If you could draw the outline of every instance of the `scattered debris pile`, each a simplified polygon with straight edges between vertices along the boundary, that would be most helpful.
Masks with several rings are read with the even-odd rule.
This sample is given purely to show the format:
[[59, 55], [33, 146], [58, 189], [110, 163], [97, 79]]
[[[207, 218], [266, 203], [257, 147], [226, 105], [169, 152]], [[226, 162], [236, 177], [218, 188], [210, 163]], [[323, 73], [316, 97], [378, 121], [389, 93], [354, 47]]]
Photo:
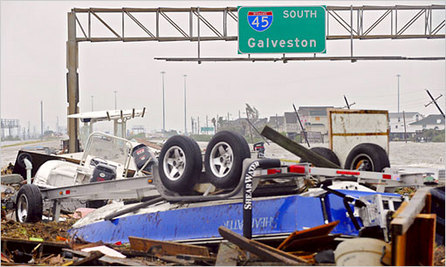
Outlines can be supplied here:
[[335, 235], [329, 235], [330, 231], [336, 226], [337, 222], [293, 233], [277, 246], [248, 239], [223, 227], [219, 227], [219, 232], [225, 240], [216, 245], [203, 246], [161, 241], [135, 237], [129, 237], [130, 244], [105, 244], [101, 242], [89, 243], [78, 239], [69, 241], [67, 231], [74, 220], [56, 223], [54, 222], [41, 222], [33, 224], [21, 224], [10, 220], [2, 222], [2, 238], [4, 246], [2, 248], [2, 264], [9, 265], [37, 264], [67, 266], [72, 265], [145, 265], [149, 266], [164, 265], [168, 266], [177, 265], [187, 266], [192, 265], [260, 265], [311, 265], [319, 263], [334, 263], [334, 257], [333, 250], [338, 242], [334, 242]]
[[51, 222], [53, 221], [45, 222], [42, 221], [34, 223], [20, 223], [13, 220], [2, 220], [1, 225], [1, 235], [2, 239], [5, 238], [19, 239], [39, 241], [48, 241], [52, 242], [65, 241], [69, 238], [67, 230], [73, 225], [76, 220], [74, 219], [68, 219], [60, 222]]
[[[367, 238], [351, 238], [346, 241], [337, 234], [331, 234], [332, 230], [338, 225], [338, 221], [292, 233], [285, 239], [254, 240], [246, 238], [222, 226], [218, 229], [223, 240], [217, 243], [207, 243], [200, 245], [194, 245], [175, 242], [160, 241], [136, 237], [129, 237], [129, 243], [104, 244], [103, 242], [89, 243], [77, 238], [71, 240], [68, 231], [75, 220], [74, 215], [70, 215], [60, 222], [17, 223], [13, 220], [3, 219], [1, 224], [2, 244], [1, 265], [43, 265], [60, 266], [81, 265], [160, 266], [207, 266], [214, 265], [219, 266], [230, 265], [234, 266], [249, 265], [324, 265], [343, 264], [357, 257], [363, 257], [361, 247], [357, 246], [344, 253], [350, 253], [341, 260], [340, 244], [363, 239], [363, 245], [367, 246]], [[434, 246], [435, 214], [431, 214], [424, 202], [436, 202], [422, 189], [417, 191], [409, 203], [402, 205], [394, 215], [393, 224], [403, 226], [404, 231], [392, 237], [391, 244], [378, 239], [374, 241], [386, 244], [386, 249], [375, 254], [376, 265], [390, 264], [403, 265], [408, 264], [413, 265], [415, 259], [426, 265], [445, 265], [444, 245]], [[414, 254], [411, 247], [418, 249], [417, 257], [407, 256], [408, 252]], [[413, 239], [417, 233], [423, 235], [426, 241], [420, 242], [420, 238]], [[412, 222], [408, 222], [405, 217], [417, 213]], [[414, 242], [423, 244], [425, 249], [421, 251]], [[401, 262], [390, 261], [393, 254]]]

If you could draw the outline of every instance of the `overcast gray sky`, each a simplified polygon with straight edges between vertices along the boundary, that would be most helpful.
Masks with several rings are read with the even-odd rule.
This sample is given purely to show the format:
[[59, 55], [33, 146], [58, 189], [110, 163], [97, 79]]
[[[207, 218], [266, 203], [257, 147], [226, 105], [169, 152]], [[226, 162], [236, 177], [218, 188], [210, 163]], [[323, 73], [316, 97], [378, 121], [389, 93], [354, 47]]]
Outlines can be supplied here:
[[[445, 94], [445, 61], [393, 61], [291, 62], [284, 64], [280, 62], [246, 62], [192, 63], [155, 61], [154, 57], [197, 57], [197, 43], [188, 42], [92, 43], [85, 42], [79, 45], [80, 109], [82, 113], [91, 110], [91, 96], [94, 96], [94, 110], [114, 109], [114, 90], [118, 90], [118, 108], [146, 107], [148, 112], [146, 118], [133, 120], [130, 125], [143, 125], [149, 130], [162, 128], [162, 110], [161, 71], [165, 71], [166, 111], [166, 128], [184, 130], [183, 75], [187, 74], [188, 129], [190, 130], [190, 118], [199, 116], [202, 127], [206, 116], [213, 117], [230, 113], [231, 118], [238, 117], [239, 110], [243, 111], [246, 103], [256, 107], [262, 117], [270, 116], [292, 110], [293, 102], [296, 106], [323, 105], [344, 106], [343, 94], [347, 96], [350, 102], [356, 102], [355, 108], [397, 110], [397, 81], [396, 74], [400, 74], [401, 110], [416, 111], [426, 115], [439, 113], [434, 106], [423, 107], [430, 100], [423, 89], [429, 89], [435, 95]], [[1, 1], [1, 118], [20, 119], [22, 125], [26, 126], [28, 122], [40, 130], [40, 100], [44, 101], [44, 123], [54, 129], [58, 116], [60, 125], [66, 125], [66, 67], [67, 13], [74, 7], [220, 7], [244, 5], [254, 6], [281, 5], [348, 5], [444, 4], [444, 1], [404, 2], [350, 2], [314, 1], [310, 2], [286, 1], [279, 2], [229, 1], [139, 1], [135, 2], [77, 1]], [[445, 40], [407, 40], [354, 40], [354, 54], [359, 55], [445, 56]], [[212, 42], [203, 42], [201, 46], [202, 57], [237, 57], [237, 42]], [[350, 55], [350, 41], [327, 41], [327, 55]], [[440, 102], [443, 108], [445, 102], [443, 97]]]

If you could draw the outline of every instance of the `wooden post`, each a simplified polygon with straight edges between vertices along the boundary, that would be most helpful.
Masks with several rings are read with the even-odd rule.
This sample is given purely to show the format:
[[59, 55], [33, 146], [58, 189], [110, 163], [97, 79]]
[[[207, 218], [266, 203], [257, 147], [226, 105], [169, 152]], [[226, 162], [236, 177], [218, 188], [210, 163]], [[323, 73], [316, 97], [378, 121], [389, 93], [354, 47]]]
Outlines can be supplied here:
[[420, 212], [430, 212], [431, 199], [429, 192], [429, 188], [421, 188], [416, 193], [409, 203], [400, 207], [396, 213], [395, 219], [391, 221], [392, 245], [392, 265], [396, 266], [411, 265], [433, 266], [436, 223], [436, 214], [420, 214]]

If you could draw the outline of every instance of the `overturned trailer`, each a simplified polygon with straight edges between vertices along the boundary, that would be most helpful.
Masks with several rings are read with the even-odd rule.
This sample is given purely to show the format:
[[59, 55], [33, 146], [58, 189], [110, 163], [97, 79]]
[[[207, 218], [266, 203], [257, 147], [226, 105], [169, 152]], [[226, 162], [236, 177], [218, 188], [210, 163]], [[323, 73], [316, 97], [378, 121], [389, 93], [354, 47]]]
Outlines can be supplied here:
[[[185, 136], [173, 136], [163, 146], [152, 174], [138, 178], [112, 180], [101, 182], [39, 190], [36, 185], [27, 185], [22, 188], [33, 188], [33, 194], [42, 196], [44, 201], [53, 202], [53, 207], [57, 207], [62, 201], [72, 199], [124, 199], [124, 195], [141, 200], [144, 196], [149, 201], [125, 205], [122, 201], [113, 203], [98, 209], [76, 223], [70, 233], [74, 237], [79, 237], [87, 241], [119, 242], [128, 242], [129, 235], [161, 240], [193, 242], [211, 242], [220, 239], [217, 228], [223, 226], [256, 238], [281, 238], [295, 231], [335, 221], [341, 221], [332, 232], [349, 236], [357, 236], [361, 230], [372, 227], [379, 230], [384, 238], [388, 238], [388, 216], [399, 207], [402, 200], [401, 195], [383, 192], [388, 188], [404, 185], [405, 176], [392, 169], [385, 168], [383, 172], [367, 171], [367, 164], [359, 164], [360, 169], [354, 170], [314, 167], [307, 163], [290, 165], [277, 159], [252, 159], [248, 144], [242, 136], [228, 131], [223, 131], [216, 134], [209, 143], [203, 161], [200, 149], [195, 141]], [[22, 215], [24, 222], [33, 207], [22, 201]], [[199, 193], [193, 188], [204, 181], [206, 190]], [[311, 151], [305, 151], [307, 159], [322, 157]], [[57, 218], [58, 212], [57, 208], [53, 211], [53, 218]]]
[[[401, 178], [397, 173], [389, 171], [383, 173], [358, 170], [335, 169], [314, 167], [307, 163], [290, 165], [277, 159], [250, 159], [247, 142], [239, 135], [229, 132], [219, 132], [209, 143], [206, 152], [203, 173], [201, 166], [201, 157], [196, 152], [196, 142], [184, 136], [176, 136], [169, 139], [163, 147], [159, 159], [159, 167], [152, 177], [159, 196], [145, 203], [126, 205], [115, 203], [101, 208], [78, 221], [70, 231], [70, 235], [92, 242], [101, 240], [105, 242], [128, 242], [128, 236], [135, 236], [166, 241], [199, 242], [211, 242], [221, 240], [217, 227], [223, 226], [249, 237], [261, 239], [270, 239], [283, 238], [292, 232], [335, 221], [341, 221], [332, 232], [348, 236], [357, 236], [362, 229], [373, 227], [380, 230], [384, 238], [388, 238], [388, 216], [399, 207], [403, 199], [401, 195], [392, 193], [378, 192], [358, 183], [358, 179], [369, 185], [382, 182], [401, 184]], [[212, 194], [208, 189], [201, 196], [191, 190], [200, 175], [222, 191]], [[319, 187], [307, 189], [308, 182], [316, 183]]]

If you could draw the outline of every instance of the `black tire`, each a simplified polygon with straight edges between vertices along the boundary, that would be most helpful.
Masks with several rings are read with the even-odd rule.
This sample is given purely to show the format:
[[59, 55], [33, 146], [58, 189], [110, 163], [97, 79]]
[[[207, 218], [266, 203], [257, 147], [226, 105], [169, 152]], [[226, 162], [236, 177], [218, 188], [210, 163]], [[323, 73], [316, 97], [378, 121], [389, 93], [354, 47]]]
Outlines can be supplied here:
[[108, 200], [90, 200], [86, 202], [86, 208], [94, 208], [96, 209], [104, 206], [107, 205]]
[[191, 191], [191, 190], [198, 180], [202, 167], [202, 162], [200, 149], [196, 141], [186, 136], [176, 135], [169, 138], [163, 146], [159, 158], [159, 166], [158, 168], [161, 181], [166, 188], [179, 193], [183, 193]]
[[[339, 160], [335, 153], [330, 149], [329, 148], [321, 147], [312, 147], [314, 148], [310, 148], [310, 151], [314, 152], [328, 160], [339, 166], [341, 165]], [[306, 163], [308, 161], [301, 161], [302, 163]]]
[[385, 168], [390, 166], [389, 158], [385, 150], [381, 147], [375, 144], [369, 143], [364, 143], [356, 146], [351, 150], [347, 157], [344, 168], [347, 169], [356, 169], [366, 171], [380, 172]]
[[20, 189], [17, 194], [16, 207], [15, 209], [16, 213], [16, 217], [17, 221], [22, 223], [33, 222], [37, 222], [42, 219], [43, 207], [42, 197], [39, 189], [36, 185], [30, 184], [24, 184]]
[[32, 156], [28, 153], [21, 153], [17, 158], [17, 163], [21, 168], [26, 169], [26, 166], [24, 160], [25, 158], [29, 160], [31, 163], [32, 161]]
[[[240, 179], [242, 171], [243, 160], [250, 157], [250, 149], [245, 139], [240, 134], [228, 131], [221, 131], [216, 134], [207, 145], [205, 156], [205, 167], [206, 177], [215, 187], [227, 189], [235, 187], [238, 183]], [[221, 163], [225, 165], [223, 169], [221, 165], [212, 163], [212, 158], [217, 160]], [[220, 150], [221, 148], [227, 152], [223, 154]]]

